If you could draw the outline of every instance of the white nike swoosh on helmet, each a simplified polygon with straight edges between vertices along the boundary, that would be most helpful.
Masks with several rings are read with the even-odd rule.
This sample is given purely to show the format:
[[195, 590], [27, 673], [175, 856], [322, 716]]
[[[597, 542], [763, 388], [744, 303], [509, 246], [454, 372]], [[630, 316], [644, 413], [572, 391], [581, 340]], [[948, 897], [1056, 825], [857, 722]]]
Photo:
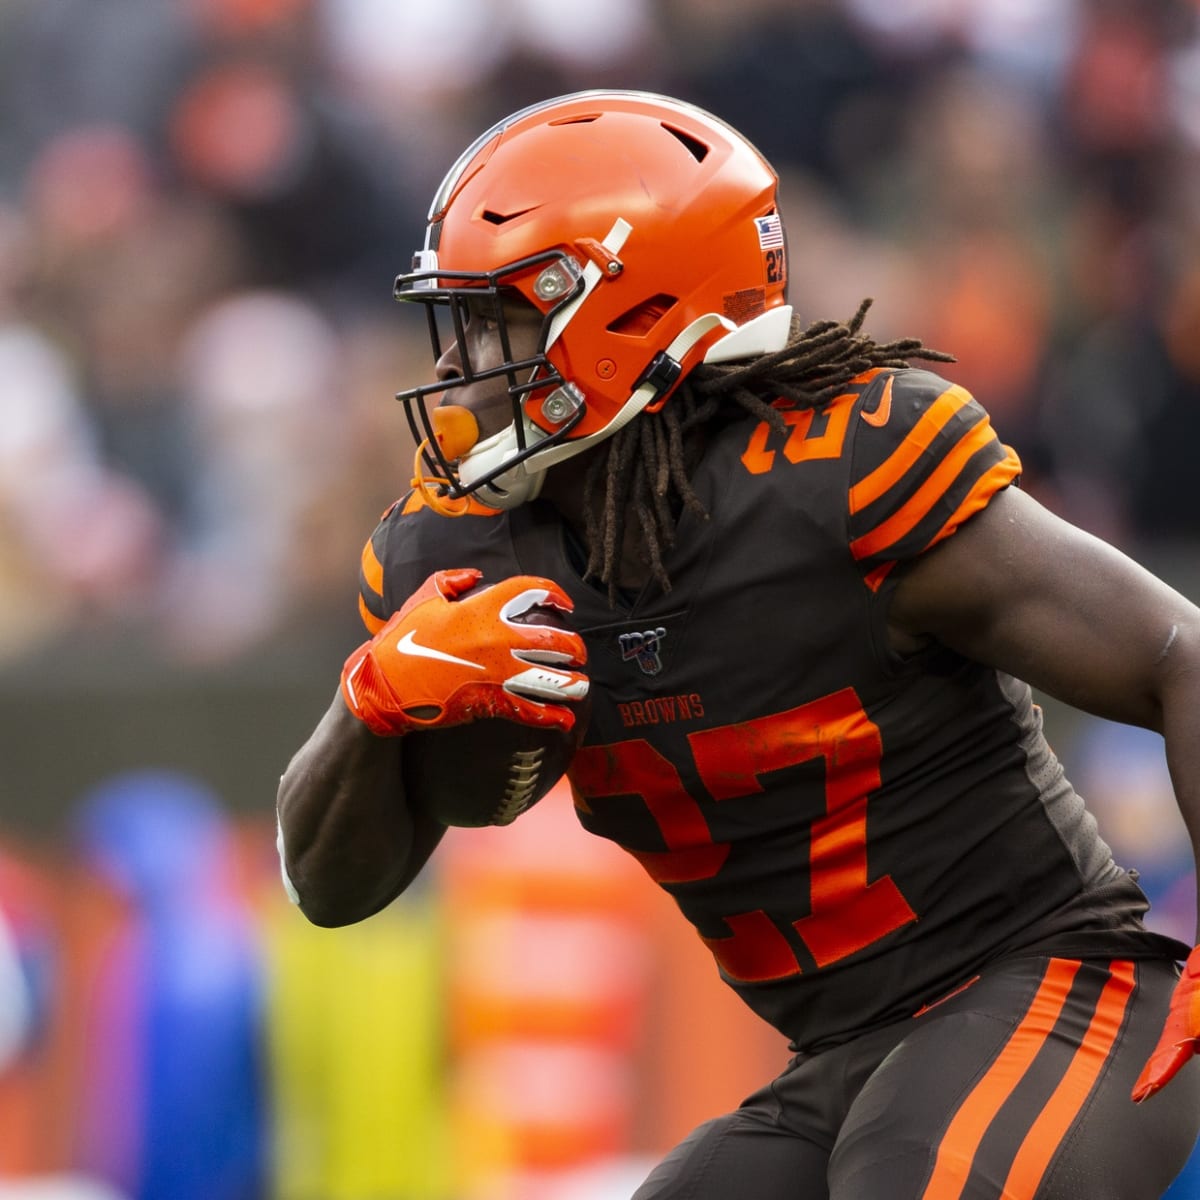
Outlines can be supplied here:
[[478, 670], [485, 670], [482, 665], [418, 643], [414, 639], [414, 632], [410, 630], [396, 643], [396, 650], [400, 653], [411, 656], [422, 657], [458, 665]]

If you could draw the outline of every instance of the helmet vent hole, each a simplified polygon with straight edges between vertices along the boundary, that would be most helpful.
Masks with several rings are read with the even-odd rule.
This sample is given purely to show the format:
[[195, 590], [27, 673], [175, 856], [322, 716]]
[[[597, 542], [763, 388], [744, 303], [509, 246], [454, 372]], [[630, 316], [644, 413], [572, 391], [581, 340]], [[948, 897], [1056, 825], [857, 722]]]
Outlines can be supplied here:
[[574, 124], [589, 123], [599, 120], [601, 113], [587, 113], [561, 118], [547, 122], [551, 126], [558, 126]]
[[660, 293], [639, 303], [609, 323], [607, 327], [608, 331], [620, 335], [643, 337], [649, 333], [677, 302], [676, 297], [664, 293]]
[[662, 128], [672, 135], [684, 146], [697, 162], [703, 162], [709, 152], [709, 147], [695, 138], [679, 129], [663, 122]]

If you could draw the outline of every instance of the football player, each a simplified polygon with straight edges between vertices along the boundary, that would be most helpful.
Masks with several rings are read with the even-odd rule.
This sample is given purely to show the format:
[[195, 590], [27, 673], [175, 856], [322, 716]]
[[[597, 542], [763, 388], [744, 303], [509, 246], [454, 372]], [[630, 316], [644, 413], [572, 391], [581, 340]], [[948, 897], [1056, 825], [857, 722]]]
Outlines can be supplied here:
[[[726, 985], [790, 1040], [794, 1057], [737, 1110], [699, 1127], [649, 1176], [637, 1198], [757, 1196], [758, 1200], [1159, 1197], [1186, 1160], [1200, 1129], [1200, 1070], [1190, 1063], [1200, 1031], [1200, 952], [1146, 929], [1137, 876], [1118, 865], [1045, 740], [1030, 685], [1089, 712], [1162, 732], [1180, 806], [1195, 838], [1200, 829], [1200, 610], [1118, 551], [1054, 517], [1019, 488], [1020, 463], [974, 397], [927, 366], [947, 359], [912, 340], [879, 344], [864, 331], [865, 305], [847, 321], [797, 321], [787, 302], [788, 255], [773, 170], [743, 137], [713, 116], [661, 95], [609, 91], [565, 96], [523, 110], [485, 132], [454, 164], [434, 200], [412, 271], [396, 279], [396, 298], [425, 308], [433, 342], [435, 377], [400, 394], [419, 445], [412, 490], [385, 515], [364, 550], [360, 608], [370, 637], [350, 657], [332, 705], [282, 777], [278, 809], [285, 884], [306, 915], [321, 925], [355, 922], [383, 907], [415, 878], [445, 831], [402, 786], [405, 738], [411, 731], [491, 716], [567, 728], [589, 684], [591, 720], [570, 771], [580, 822], [633, 854], [697, 930]], [[524, 588], [573, 610], [575, 632], [514, 626], [503, 613]]]

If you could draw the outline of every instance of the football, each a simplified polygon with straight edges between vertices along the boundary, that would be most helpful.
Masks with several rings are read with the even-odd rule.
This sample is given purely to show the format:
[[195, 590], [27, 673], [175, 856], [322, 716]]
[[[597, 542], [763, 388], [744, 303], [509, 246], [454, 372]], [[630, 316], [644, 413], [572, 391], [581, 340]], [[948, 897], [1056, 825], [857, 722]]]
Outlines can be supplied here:
[[[490, 718], [453, 726], [410, 733], [404, 737], [403, 772], [406, 791], [434, 818], [445, 825], [461, 827], [500, 826], [509, 824], [544, 797], [565, 772], [586, 731], [590, 702], [586, 700], [572, 704], [577, 719], [573, 728], [566, 732], [552, 727], [537, 727], [499, 718]], [[521, 621], [569, 627], [565, 615], [552, 608], [537, 608], [523, 615]]]

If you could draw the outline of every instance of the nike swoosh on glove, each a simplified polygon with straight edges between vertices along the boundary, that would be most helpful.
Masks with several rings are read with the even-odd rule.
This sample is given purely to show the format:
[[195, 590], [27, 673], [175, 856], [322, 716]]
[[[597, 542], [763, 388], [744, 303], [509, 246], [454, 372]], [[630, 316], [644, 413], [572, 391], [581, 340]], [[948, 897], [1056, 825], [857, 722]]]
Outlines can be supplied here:
[[530, 725], [572, 729], [576, 717], [568, 702], [586, 698], [589, 683], [579, 669], [587, 663], [583, 639], [576, 633], [552, 625], [520, 623], [519, 617], [533, 608], [548, 607], [568, 614], [574, 607], [569, 597], [552, 580], [531, 576], [515, 576], [486, 587], [476, 587], [483, 575], [475, 568], [437, 571], [409, 598], [376, 635], [348, 656], [341, 675], [341, 693], [349, 709], [379, 736], [395, 736], [418, 730], [498, 717]]
[[1133, 1088], [1132, 1097], [1135, 1102], [1141, 1102], [1164, 1087], [1200, 1048], [1200, 946], [1191, 952], [1185, 964], [1182, 975], [1174, 990], [1164, 1028], [1156, 1047]]

